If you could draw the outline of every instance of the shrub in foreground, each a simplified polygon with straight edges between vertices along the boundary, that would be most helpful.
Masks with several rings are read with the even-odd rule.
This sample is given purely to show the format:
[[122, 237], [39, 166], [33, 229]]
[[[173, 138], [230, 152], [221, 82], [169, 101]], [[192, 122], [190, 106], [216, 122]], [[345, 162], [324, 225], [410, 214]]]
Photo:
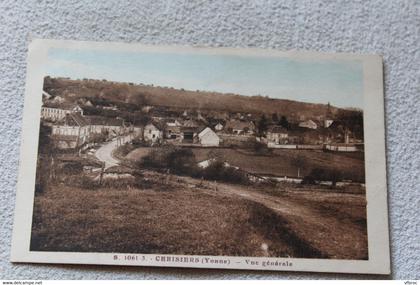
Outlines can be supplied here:
[[222, 181], [232, 183], [244, 184], [248, 184], [249, 180], [245, 172], [230, 166], [225, 165], [225, 163], [221, 161], [216, 160], [207, 167], [199, 172], [199, 175], [205, 179], [210, 180]]
[[302, 184], [317, 184], [322, 181], [331, 181], [332, 186], [335, 187], [337, 182], [341, 181], [342, 177], [341, 171], [334, 169], [313, 168], [309, 174], [309, 175], [305, 176], [302, 181]]
[[144, 157], [140, 163], [140, 168], [150, 168], [158, 170], [162, 172], [168, 172], [179, 175], [186, 175], [197, 178], [203, 178], [207, 180], [224, 181], [224, 182], [235, 183], [248, 184], [249, 180], [245, 172], [227, 165], [223, 161], [216, 160], [207, 167], [203, 169], [199, 168], [196, 161], [195, 156], [191, 149], [168, 146], [167, 147], [154, 149], [145, 157]]

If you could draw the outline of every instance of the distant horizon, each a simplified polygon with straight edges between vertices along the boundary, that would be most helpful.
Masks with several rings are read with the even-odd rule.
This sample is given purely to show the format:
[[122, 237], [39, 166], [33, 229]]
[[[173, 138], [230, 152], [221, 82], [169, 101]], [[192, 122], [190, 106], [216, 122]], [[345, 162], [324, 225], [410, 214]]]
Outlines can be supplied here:
[[341, 108], [363, 110], [363, 67], [360, 61], [352, 60], [330, 60], [294, 59], [278, 57], [267, 57], [187, 53], [122, 52], [96, 51], [55, 48], [49, 50], [46, 71], [47, 76], [54, 77], [70, 78], [74, 80], [80, 80], [84, 78], [93, 80], [150, 85], [166, 88], [182, 89], [192, 91], [212, 92], [248, 96], [256, 96], [318, 104], [329, 104]]
[[363, 109], [358, 107], [345, 107], [337, 106], [328, 102], [322, 103], [306, 101], [298, 100], [283, 98], [274, 98], [267, 95], [261, 95], [263, 94], [255, 95], [245, 95], [231, 92], [227, 93], [215, 91], [207, 90], [193, 90], [182, 88], [177, 88], [170, 86], [160, 86], [153, 84], [138, 83], [132, 82], [117, 81], [104, 79], [88, 78], [78, 78], [64, 77], [58, 76], [60, 77], [54, 77], [50, 75], [47, 75], [43, 78], [48, 77], [55, 79], [62, 79], [76, 81], [93, 80], [103, 82], [122, 84], [126, 84], [132, 86], [140, 85], [158, 88], [162, 88], [179, 90], [183, 89], [183, 91], [193, 92], [216, 93], [223, 95], [239, 96], [250, 97], [259, 97], [273, 99], [277, 100], [292, 101], [302, 103], [321, 105], [326, 105], [330, 104], [331, 107], [350, 110], [354, 110], [363, 112]]

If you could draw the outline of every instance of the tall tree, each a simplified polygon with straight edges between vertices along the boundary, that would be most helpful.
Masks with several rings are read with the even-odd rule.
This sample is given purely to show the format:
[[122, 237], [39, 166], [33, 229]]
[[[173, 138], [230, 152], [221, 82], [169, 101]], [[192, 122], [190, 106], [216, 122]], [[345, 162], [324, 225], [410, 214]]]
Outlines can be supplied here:
[[260, 136], [264, 134], [264, 133], [267, 129], [268, 125], [266, 116], [263, 114], [258, 122], [257, 126], [258, 130], [258, 132]]
[[272, 119], [273, 123], [277, 123], [279, 120], [278, 114], [277, 113], [273, 113], [272, 115]]
[[279, 122], [279, 125], [287, 129], [289, 129], [289, 123], [286, 116], [281, 116], [281, 118]]

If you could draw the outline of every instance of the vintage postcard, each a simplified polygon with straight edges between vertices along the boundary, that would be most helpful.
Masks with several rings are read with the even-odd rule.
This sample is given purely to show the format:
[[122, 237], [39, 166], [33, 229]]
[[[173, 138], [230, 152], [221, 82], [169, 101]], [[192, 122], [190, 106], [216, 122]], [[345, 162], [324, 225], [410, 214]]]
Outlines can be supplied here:
[[11, 260], [15, 262], [59, 263], [300, 271], [390, 274], [384, 124], [382, 60], [380, 56], [305, 52], [283, 52], [270, 50], [171, 46], [148, 46], [133, 44], [43, 40], [34, 40], [29, 47], [22, 141]]

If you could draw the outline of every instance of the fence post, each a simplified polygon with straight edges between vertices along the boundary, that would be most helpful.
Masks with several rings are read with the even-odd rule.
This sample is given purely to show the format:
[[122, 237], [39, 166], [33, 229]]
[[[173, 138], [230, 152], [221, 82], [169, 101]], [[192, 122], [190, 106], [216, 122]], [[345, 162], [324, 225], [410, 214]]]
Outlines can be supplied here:
[[102, 184], [103, 176], [105, 168], [105, 162], [103, 162], [101, 169], [101, 171], [99, 181], [99, 185], [101, 186]]

